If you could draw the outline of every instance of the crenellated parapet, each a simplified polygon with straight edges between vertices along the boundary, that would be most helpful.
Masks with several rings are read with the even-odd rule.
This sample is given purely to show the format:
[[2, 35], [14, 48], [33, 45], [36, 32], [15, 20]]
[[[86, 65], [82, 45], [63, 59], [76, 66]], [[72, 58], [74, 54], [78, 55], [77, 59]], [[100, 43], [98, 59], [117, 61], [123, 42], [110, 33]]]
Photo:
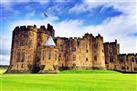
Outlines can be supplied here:
[[27, 26], [15, 26], [17, 27], [13, 30], [16, 31], [33, 31], [37, 32], [37, 28], [35, 24], [34, 26], [29, 25]]

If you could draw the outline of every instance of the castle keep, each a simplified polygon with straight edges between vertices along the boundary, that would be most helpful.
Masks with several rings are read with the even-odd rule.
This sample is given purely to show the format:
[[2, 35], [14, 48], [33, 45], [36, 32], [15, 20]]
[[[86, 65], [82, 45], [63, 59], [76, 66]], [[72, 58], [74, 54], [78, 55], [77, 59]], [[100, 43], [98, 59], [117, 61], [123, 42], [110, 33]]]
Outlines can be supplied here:
[[104, 43], [103, 38], [99, 33], [96, 37], [91, 34], [86, 33], [82, 38], [76, 37], [72, 38], [60, 37], [55, 37], [55, 32], [52, 25], [48, 24], [47, 23], [47, 28], [44, 26], [40, 26], [40, 28], [37, 28], [36, 25], [32, 26], [18, 26], [14, 29], [13, 34], [12, 43], [11, 54], [10, 65], [7, 71], [7, 73], [56, 73], [60, 70], [71, 69], [105, 69], [116, 70], [126, 72], [137, 72], [137, 54], [119, 54], [120, 46], [115, 39], [115, 42], [108, 42]]

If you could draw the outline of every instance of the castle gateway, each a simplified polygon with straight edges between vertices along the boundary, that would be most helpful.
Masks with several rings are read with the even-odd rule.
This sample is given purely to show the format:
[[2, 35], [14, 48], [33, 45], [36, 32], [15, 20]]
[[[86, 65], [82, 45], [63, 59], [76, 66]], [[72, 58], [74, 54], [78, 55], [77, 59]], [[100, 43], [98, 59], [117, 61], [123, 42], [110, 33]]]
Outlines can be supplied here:
[[96, 36], [87, 33], [81, 38], [74, 37], [74, 38], [59, 37], [55, 37], [54, 30], [52, 25], [48, 24], [46, 29], [45, 26], [40, 26], [40, 28], [37, 28], [36, 25], [32, 26], [18, 26], [14, 29], [13, 33], [12, 44], [11, 54], [10, 65], [7, 71], [7, 73], [56, 73], [60, 70], [73, 69], [108, 69], [121, 71], [126, 72], [137, 72], [137, 54], [127, 54], [129, 55], [119, 53], [120, 47], [120, 46], [115, 39], [115, 42], [108, 42], [104, 43], [103, 38], [100, 34]]

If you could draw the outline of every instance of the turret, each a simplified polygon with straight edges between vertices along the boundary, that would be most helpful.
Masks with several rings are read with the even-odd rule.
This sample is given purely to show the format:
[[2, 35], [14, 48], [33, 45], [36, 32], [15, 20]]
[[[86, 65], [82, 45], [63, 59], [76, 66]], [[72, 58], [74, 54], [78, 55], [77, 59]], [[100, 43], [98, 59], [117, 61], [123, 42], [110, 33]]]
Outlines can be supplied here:
[[19, 73], [28, 73], [32, 72], [33, 66], [34, 64], [35, 54], [37, 42], [37, 29], [33, 26], [26, 26], [28, 27], [24, 26], [17, 26], [14, 30], [13, 32], [12, 45], [11, 53], [10, 66], [7, 71], [9, 74], [10, 72], [14, 73], [18, 72]]
[[104, 50], [103, 42], [103, 38], [99, 33], [97, 37], [96, 35], [94, 46], [95, 50], [96, 48], [94, 55], [94, 63], [93, 61], [94, 65], [93, 63], [94, 68], [101, 69], [106, 69], [105, 64]]
[[59, 55], [58, 48], [56, 46], [54, 41], [52, 37], [50, 36], [49, 35], [47, 42], [46, 40], [45, 47], [44, 45], [42, 49], [41, 47], [40, 63], [40, 69], [39, 73], [57, 73], [58, 71], [58, 53]]
[[48, 24], [47, 25], [47, 32], [48, 30], [53, 38], [54, 36], [54, 32], [55, 32], [52, 25]]

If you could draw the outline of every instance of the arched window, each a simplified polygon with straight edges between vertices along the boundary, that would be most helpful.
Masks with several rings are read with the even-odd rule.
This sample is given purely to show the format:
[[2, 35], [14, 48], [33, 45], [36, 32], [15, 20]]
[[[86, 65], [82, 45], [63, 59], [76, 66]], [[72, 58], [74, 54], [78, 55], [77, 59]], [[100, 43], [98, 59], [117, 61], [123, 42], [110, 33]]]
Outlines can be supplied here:
[[88, 58], [86, 58], [86, 61], [88, 61]]
[[49, 51], [48, 56], [49, 61], [51, 58], [51, 51]]
[[57, 60], [57, 52], [55, 50], [55, 60]]

